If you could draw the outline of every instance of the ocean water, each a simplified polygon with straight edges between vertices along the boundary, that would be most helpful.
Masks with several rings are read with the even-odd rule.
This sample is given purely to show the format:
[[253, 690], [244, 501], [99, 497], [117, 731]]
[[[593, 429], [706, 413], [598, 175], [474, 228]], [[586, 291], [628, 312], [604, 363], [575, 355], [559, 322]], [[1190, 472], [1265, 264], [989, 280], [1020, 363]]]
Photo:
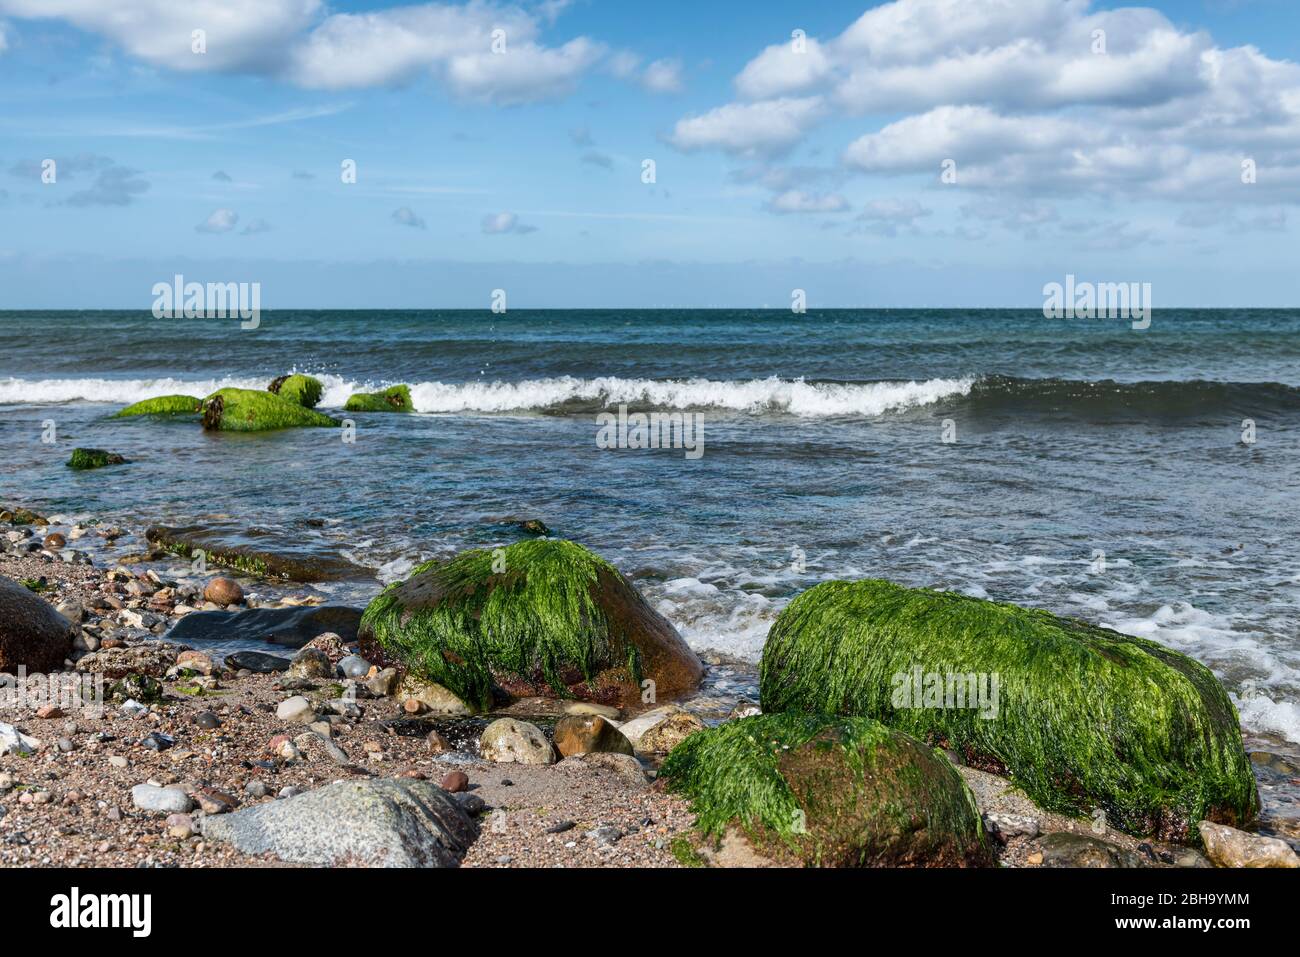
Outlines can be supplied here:
[[[874, 576], [1042, 607], [1164, 642], [1209, 664], [1237, 697], [1247, 731], [1295, 746], [1300, 737], [1300, 310], [1160, 310], [1144, 332], [1121, 320], [1045, 320], [1038, 311], [613, 311], [267, 312], [257, 330], [241, 330], [236, 320], [160, 320], [138, 312], [0, 312], [0, 500], [131, 524], [210, 522], [349, 557], [365, 569], [355, 580], [319, 585], [329, 596], [360, 603], [422, 559], [516, 539], [508, 519], [534, 517], [616, 562], [694, 646], [757, 662], [771, 621], [796, 593], [824, 579]], [[108, 419], [127, 402], [173, 392], [202, 395], [227, 384], [259, 388], [288, 371], [309, 372], [326, 382], [325, 411], [339, 408], [352, 391], [410, 382], [416, 415], [356, 415], [356, 443], [317, 429], [253, 435], [204, 433], [196, 423]], [[624, 404], [632, 411], [689, 411], [703, 415], [704, 455], [690, 459], [682, 449], [598, 448], [596, 415]], [[77, 475], [62, 464], [76, 445], [108, 448], [133, 460], [126, 468]], [[58, 441], [40, 440], [50, 419]]]

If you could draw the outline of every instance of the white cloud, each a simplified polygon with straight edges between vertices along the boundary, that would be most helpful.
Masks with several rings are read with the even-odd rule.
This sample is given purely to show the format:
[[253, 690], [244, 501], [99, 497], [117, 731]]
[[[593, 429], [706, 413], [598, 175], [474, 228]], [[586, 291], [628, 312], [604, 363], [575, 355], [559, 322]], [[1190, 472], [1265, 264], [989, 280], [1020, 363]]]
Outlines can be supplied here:
[[213, 211], [205, 221], [195, 227], [196, 232], [217, 234], [229, 232], [237, 225], [239, 218], [238, 214], [233, 210], [228, 208], [220, 208]]
[[[807, 39], [802, 53], [786, 42], [761, 50], [735, 77], [736, 101], [679, 121], [669, 141], [682, 149], [717, 149], [735, 154], [790, 151], [823, 121], [861, 122], [868, 115], [895, 114], [884, 128], [862, 128], [842, 149], [843, 166], [862, 173], [939, 175], [939, 162], [955, 160], [961, 185], [1042, 193], [1097, 192], [1238, 203], [1300, 201], [1300, 64], [1268, 57], [1254, 47], [1219, 48], [1210, 34], [1177, 26], [1158, 10], [1143, 8], [1095, 9], [1089, 0], [896, 0], [870, 9], [836, 36]], [[1240, 181], [1240, 164], [1248, 156], [1259, 165], [1258, 184], [1247, 190]], [[793, 118], [773, 104], [806, 103], [808, 110]]]
[[680, 61], [675, 59], [659, 59], [648, 65], [642, 77], [642, 85], [651, 92], [668, 94], [681, 92], [684, 88], [684, 81], [682, 75], [682, 65]]
[[452, 89], [464, 97], [508, 105], [524, 103], [561, 96], [571, 91], [582, 74], [604, 55], [604, 47], [585, 38], [577, 38], [557, 48], [547, 48], [531, 44], [512, 45], [504, 55], [488, 51], [453, 57], [447, 65], [447, 79]]
[[685, 151], [714, 148], [735, 154], [767, 154], [778, 153], [794, 145], [824, 113], [823, 103], [819, 97], [785, 98], [741, 104], [735, 103], [716, 108], [702, 115], [679, 120], [668, 138], [671, 144]]
[[3, 22], [0, 22], [0, 54], [7, 50], [8, 44], [6, 26]]
[[511, 233], [524, 234], [536, 231], [536, 227], [521, 223], [515, 213], [503, 211], [499, 213], [488, 215], [483, 218], [481, 226], [483, 233], [491, 235], [507, 234]]
[[831, 213], [845, 211], [849, 205], [847, 200], [839, 194], [811, 194], [795, 188], [775, 195], [767, 204], [767, 208], [774, 212], [781, 213]]
[[[319, 0], [117, 0], [0, 0], [0, 13], [28, 19], [58, 19], [108, 38], [128, 53], [151, 64], [186, 71], [241, 69], [261, 70], [271, 68], [290, 40], [311, 24], [323, 6]], [[206, 32], [206, 53], [194, 53], [192, 35], [197, 28]]]

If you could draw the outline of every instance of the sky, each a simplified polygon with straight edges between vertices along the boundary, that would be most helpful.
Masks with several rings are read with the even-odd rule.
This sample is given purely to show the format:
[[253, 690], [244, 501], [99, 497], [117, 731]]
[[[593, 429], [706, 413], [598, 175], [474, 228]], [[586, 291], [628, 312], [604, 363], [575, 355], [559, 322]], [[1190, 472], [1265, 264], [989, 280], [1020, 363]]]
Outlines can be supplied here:
[[804, 289], [809, 307], [1040, 306], [1049, 281], [1151, 282], [1154, 306], [1295, 306], [1300, 165], [1300, 22], [1289, 0], [1184, 0], [1139, 7], [1085, 0], [928, 0], [787, 2], [572, 0], [408, 4], [293, 0], [0, 0], [0, 308], [149, 308], [157, 281], [260, 282], [263, 308], [486, 308], [499, 287], [512, 307], [789, 307], [793, 290]]

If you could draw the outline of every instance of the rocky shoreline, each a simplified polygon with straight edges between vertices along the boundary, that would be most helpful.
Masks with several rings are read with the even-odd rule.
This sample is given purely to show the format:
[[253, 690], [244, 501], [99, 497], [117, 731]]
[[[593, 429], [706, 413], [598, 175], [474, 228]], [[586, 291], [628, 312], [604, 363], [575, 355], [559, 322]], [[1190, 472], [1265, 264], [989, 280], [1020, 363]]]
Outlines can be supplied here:
[[[278, 594], [210, 572], [206, 586], [168, 576], [169, 561], [146, 554], [112, 555], [143, 536], [123, 529], [64, 523], [14, 509], [0, 526], [0, 577], [25, 589], [13, 602], [40, 601], [69, 623], [70, 650], [58, 673], [103, 681], [104, 711], [31, 702], [9, 703], [0, 716], [0, 866], [292, 866], [305, 864], [640, 867], [715, 865], [763, 866], [796, 863], [740, 840], [705, 840], [687, 797], [668, 788], [658, 772], [672, 748], [707, 726], [754, 720], [755, 704], [742, 701], [726, 715], [683, 704], [642, 708], [610, 679], [592, 702], [557, 700], [518, 692], [513, 701], [474, 715], [446, 689], [388, 665], [375, 646], [324, 629], [276, 656], [209, 654], [201, 645], [162, 640], [180, 621], [207, 611], [247, 615], [263, 609], [313, 609], [322, 599], [309, 591]], [[1133, 837], [1099, 821], [1045, 811], [999, 775], [965, 766], [961, 755], [948, 752], [975, 804], [975, 839], [987, 841], [989, 859], [967, 850], [969, 860], [1009, 867], [1212, 867], [1204, 853], [1187, 845]], [[1227, 828], [1203, 848], [1218, 863], [1291, 865], [1286, 844]]]

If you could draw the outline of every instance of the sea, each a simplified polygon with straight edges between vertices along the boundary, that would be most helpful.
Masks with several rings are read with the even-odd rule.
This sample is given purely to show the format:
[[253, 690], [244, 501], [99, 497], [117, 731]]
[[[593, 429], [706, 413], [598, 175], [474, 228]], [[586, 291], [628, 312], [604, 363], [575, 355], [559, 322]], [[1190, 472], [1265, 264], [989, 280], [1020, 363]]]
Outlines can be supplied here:
[[[0, 501], [126, 525], [208, 523], [348, 558], [364, 570], [354, 578], [310, 586], [330, 599], [360, 604], [422, 560], [518, 539], [517, 520], [534, 518], [615, 563], [699, 652], [753, 667], [776, 615], [801, 591], [823, 580], [877, 577], [1034, 606], [1162, 642], [1209, 665], [1234, 695], [1248, 739], [1300, 763], [1300, 310], [1158, 309], [1144, 330], [1123, 319], [1046, 319], [1040, 310], [611, 310], [267, 311], [253, 330], [234, 319], [164, 319], [134, 311], [0, 311]], [[409, 383], [415, 414], [348, 413], [356, 431], [307, 429], [257, 434], [205, 433], [196, 422], [109, 418], [128, 403], [163, 394], [205, 395], [223, 386], [260, 388], [289, 371], [311, 373], [326, 383], [321, 409], [337, 415], [351, 393]], [[681, 412], [695, 428], [698, 450], [602, 442], [601, 428], [622, 413]], [[131, 465], [79, 474], [63, 464], [77, 445], [124, 454]]]

